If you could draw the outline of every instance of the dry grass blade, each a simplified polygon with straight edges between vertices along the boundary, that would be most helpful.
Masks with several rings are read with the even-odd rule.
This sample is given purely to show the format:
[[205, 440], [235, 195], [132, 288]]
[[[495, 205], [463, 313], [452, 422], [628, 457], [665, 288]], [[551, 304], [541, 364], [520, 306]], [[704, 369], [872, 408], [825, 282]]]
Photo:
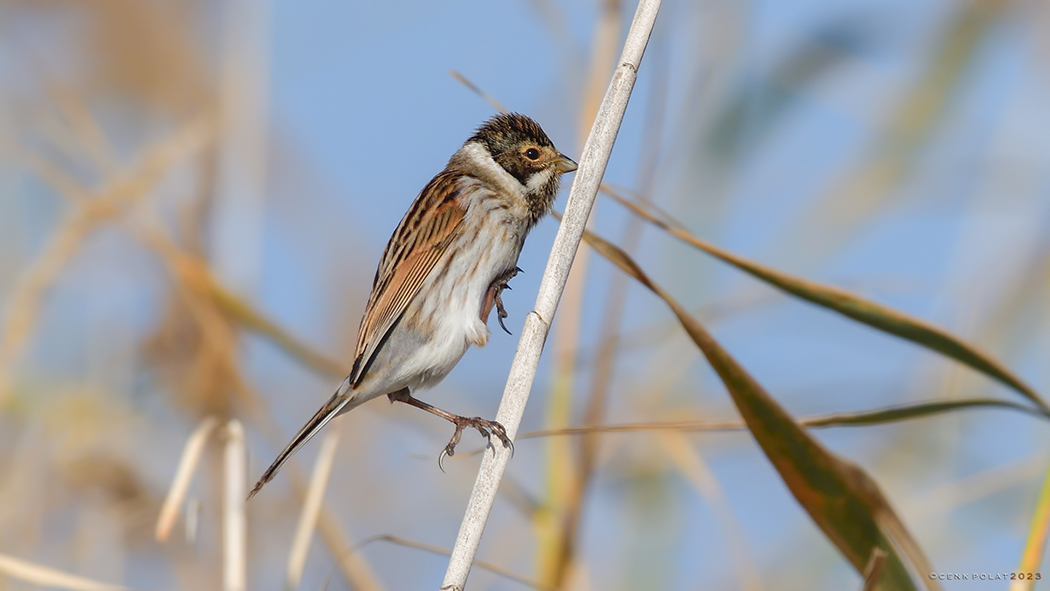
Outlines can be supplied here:
[[194, 293], [210, 301], [217, 309], [240, 325], [269, 340], [305, 366], [326, 377], [343, 377], [347, 372], [342, 364], [316, 351], [293, 336], [248, 303], [221, 285], [215, 277], [207, 263], [196, 256], [179, 248], [169, 237], [158, 229], [149, 232], [133, 231], [132, 234], [160, 255], [176, 279]]
[[949, 515], [961, 507], [993, 497], [1011, 489], [1028, 486], [1036, 479], [1045, 472], [1047, 459], [1043, 453], [1018, 462], [993, 467], [964, 477], [941, 483], [924, 490], [912, 500], [908, 513], [921, 516], [922, 521], [929, 521], [939, 516]]
[[746, 537], [740, 524], [736, 518], [722, 488], [701, 457], [681, 433], [663, 433], [659, 438], [671, 459], [682, 474], [710, 506], [719, 525], [723, 531], [729, 555], [738, 578], [737, 588], [746, 591], [760, 591], [765, 588], [758, 574], [759, 570], [747, 543]]
[[196, 268], [200, 272], [197, 276], [201, 281], [200, 285], [222, 311], [243, 326], [267, 338], [305, 366], [326, 377], [334, 376], [341, 378], [349, 371], [342, 364], [312, 349], [273, 322], [249, 304], [220, 285], [212, 276], [206, 266], [201, 265]]
[[299, 587], [312, 536], [314, 532], [320, 511], [338, 443], [338, 428], [332, 428], [326, 434], [317, 457], [300, 518], [289, 555], [285, 589], [291, 591]]
[[[990, 399], [962, 399], [950, 401], [940, 401], [846, 413], [838, 413], [800, 418], [796, 420], [799, 425], [814, 428], [865, 426], [879, 425], [926, 417], [964, 409], [995, 408], [1014, 410], [1040, 417], [1046, 417], [1031, 408], [1020, 404]], [[537, 430], [518, 435], [518, 439], [524, 439], [557, 436], [582, 435], [601, 433], [661, 431], [677, 431], [684, 432], [697, 431], [714, 432], [746, 429], [747, 425], [742, 421], [737, 420], [709, 421], [687, 421], [657, 422], [583, 426], [570, 428]]]
[[40, 159], [30, 158], [31, 169], [75, 206], [62, 224], [52, 235], [50, 241], [34, 264], [28, 269], [13, 289], [0, 343], [0, 401], [6, 395], [9, 369], [17, 353], [34, 327], [45, 295], [60, 273], [79, 250], [85, 239], [98, 225], [122, 212], [128, 204], [140, 198], [156, 184], [175, 163], [201, 149], [211, 137], [211, 129], [203, 118], [193, 121], [150, 150], [141, 161], [132, 175], [118, 177], [92, 199], [86, 199], [87, 192], [53, 166], [41, 165]]
[[696, 237], [675, 222], [658, 218], [642, 207], [606, 189], [606, 193], [635, 213], [675, 237], [785, 292], [858, 321], [879, 330], [915, 343], [954, 359], [1008, 386], [1032, 401], [1050, 417], [1050, 408], [1039, 394], [988, 354], [945, 331], [921, 320], [896, 311], [846, 291], [788, 275], [726, 251]]
[[[353, 551], [353, 547], [347, 542], [348, 535], [343, 531], [340, 519], [322, 503], [317, 523], [317, 528], [333, 556], [337, 557], [337, 563], [349, 586], [356, 591], [383, 591], [383, 587], [367, 562], [363, 558]], [[292, 483], [298, 495], [304, 497], [302, 481], [294, 465], [289, 468]]]
[[171, 529], [177, 519], [178, 511], [184, 500], [189, 486], [208, 437], [219, 421], [214, 417], [210, 416], [204, 419], [187, 440], [171, 486], [160, 511], [155, 530], [155, 536], [158, 541], [165, 541], [169, 537]]
[[[402, 546], [417, 549], [444, 556], [451, 556], [451, 551], [438, 546], [422, 543], [391, 535], [379, 535], [365, 540], [357, 546], [356, 551], [373, 542], [383, 541]], [[483, 561], [475, 560], [473, 565], [505, 578], [521, 583], [530, 587], [547, 591], [556, 591], [556, 589], [510, 571], [497, 565]]]
[[925, 402], [850, 413], [835, 413], [828, 415], [803, 419], [801, 423], [809, 427], [858, 426], [883, 424], [926, 417], [958, 410], [986, 408], [995, 408], [1013, 410], [1041, 418], [1047, 418], [1045, 414], [1026, 405], [1012, 402], [992, 399], [973, 398], [941, 401]]
[[8, 374], [16, 356], [35, 326], [45, 295], [70, 260], [79, 250], [85, 238], [94, 227], [94, 220], [82, 209], [74, 213], [54, 234], [40, 256], [17, 283], [12, 291], [6, 323], [0, 336], [0, 401], [6, 395]]
[[450, 70], [450, 75], [459, 82], [478, 95], [487, 102], [494, 108], [501, 113], [507, 113], [508, 111], [497, 99], [486, 92], [459, 72], [455, 70]]
[[246, 587], [246, 525], [245, 508], [247, 471], [246, 470], [246, 453], [243, 427], [239, 421], [231, 419], [226, 428], [226, 444], [224, 456], [223, 525], [223, 591], [244, 591]]
[[[1035, 511], [1032, 517], [1028, 536], [1017, 571], [1019, 573], [1034, 573], [1039, 572], [1042, 559], [1045, 551], [1050, 520], [1050, 469], [1048, 469], [1038, 499]], [[1035, 580], [1026, 580], [1022, 578], [1011, 583], [1009, 591], [1029, 591], [1034, 588]]]
[[[643, 284], [666, 303], [724, 383], [750, 431], [798, 502], [859, 573], [863, 574], [873, 551], [878, 548], [887, 553], [887, 564], [879, 583], [882, 589], [908, 590], [917, 588], [902, 557], [892, 541], [897, 540], [913, 567], [921, 572], [927, 561], [902, 525], [875, 482], [859, 467], [833, 454], [814, 439], [740, 366], [682, 306], [654, 282], [619, 248], [592, 234], [586, 233], [584, 239], [600, 254]], [[929, 589], [939, 589], [936, 582], [923, 579]], [[887, 532], [886, 525], [896, 526]]]
[[34, 584], [51, 588], [65, 589], [75, 591], [126, 591], [126, 587], [97, 582], [86, 578], [70, 574], [0, 554], [0, 572], [14, 578]]

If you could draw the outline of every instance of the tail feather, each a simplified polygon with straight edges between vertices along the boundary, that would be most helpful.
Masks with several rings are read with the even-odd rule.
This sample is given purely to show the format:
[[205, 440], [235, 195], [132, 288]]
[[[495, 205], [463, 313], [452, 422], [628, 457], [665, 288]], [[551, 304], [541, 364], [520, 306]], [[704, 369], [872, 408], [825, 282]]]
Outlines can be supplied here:
[[345, 382], [329, 400], [300, 430], [264, 473], [247, 497], [250, 499], [259, 492], [264, 485], [273, 479], [285, 462], [317, 433], [334, 418], [349, 408], [345, 408], [350, 402], [356, 399], [350, 391], [349, 384]]

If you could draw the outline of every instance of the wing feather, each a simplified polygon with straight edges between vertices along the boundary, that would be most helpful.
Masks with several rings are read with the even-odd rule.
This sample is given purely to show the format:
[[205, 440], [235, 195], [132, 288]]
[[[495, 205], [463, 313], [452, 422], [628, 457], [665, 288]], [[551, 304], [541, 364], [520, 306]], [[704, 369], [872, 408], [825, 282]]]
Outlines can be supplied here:
[[418, 292], [426, 279], [461, 232], [461, 223], [466, 213], [461, 194], [470, 189], [468, 179], [457, 173], [446, 171], [438, 175], [424, 188], [402, 220], [389, 241], [379, 264], [372, 291], [360, 329], [350, 381], [352, 386], [358, 385], [364, 377], [369, 364], [390, 330], [394, 327]]

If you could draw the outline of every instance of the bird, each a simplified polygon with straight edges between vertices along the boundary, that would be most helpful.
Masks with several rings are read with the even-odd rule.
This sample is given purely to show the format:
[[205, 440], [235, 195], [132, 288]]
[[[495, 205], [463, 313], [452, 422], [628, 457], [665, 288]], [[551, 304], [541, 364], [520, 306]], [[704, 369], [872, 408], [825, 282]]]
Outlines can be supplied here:
[[393, 233], [381, 256], [360, 327], [351, 371], [330, 398], [297, 433], [266, 470], [249, 495], [249, 499], [277, 474], [282, 465], [335, 417], [377, 397], [408, 404], [453, 422], [456, 431], [438, 457], [452, 456], [465, 428], [475, 428], [490, 442], [493, 433], [506, 448], [513, 447], [504, 427], [496, 421], [458, 416], [415, 398], [411, 392], [436, 385], [453, 369], [471, 345], [484, 346], [490, 337], [487, 322], [494, 305], [500, 326], [507, 315], [500, 295], [520, 269], [516, 264], [528, 233], [551, 211], [563, 174], [576, 170], [577, 163], [557, 150], [539, 124], [525, 115], [504, 112], [485, 121], [420, 192]]

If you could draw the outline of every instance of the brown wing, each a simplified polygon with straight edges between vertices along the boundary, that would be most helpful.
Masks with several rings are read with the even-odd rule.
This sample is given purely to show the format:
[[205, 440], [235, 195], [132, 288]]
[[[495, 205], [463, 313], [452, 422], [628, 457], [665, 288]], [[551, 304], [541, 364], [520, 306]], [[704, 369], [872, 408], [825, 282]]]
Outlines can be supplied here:
[[444, 171], [434, 178], [422, 191], [401, 221], [384, 250], [374, 281], [373, 289], [361, 325], [350, 382], [353, 387], [360, 383], [370, 362], [387, 334], [400, 318], [426, 278], [444, 254], [457, 235], [465, 213], [460, 196], [463, 191], [470, 190], [469, 181], [459, 173]]

